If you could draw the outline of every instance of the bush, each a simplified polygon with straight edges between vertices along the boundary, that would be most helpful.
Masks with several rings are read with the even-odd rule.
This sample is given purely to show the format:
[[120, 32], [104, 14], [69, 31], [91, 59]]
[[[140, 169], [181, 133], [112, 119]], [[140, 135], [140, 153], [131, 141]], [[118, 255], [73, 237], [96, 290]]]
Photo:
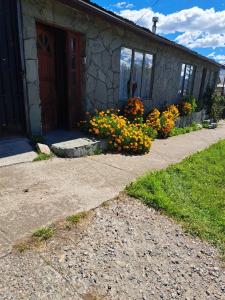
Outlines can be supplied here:
[[179, 117], [180, 115], [179, 110], [177, 106], [173, 104], [173, 105], [168, 106], [167, 111], [171, 113], [174, 121], [176, 121]]
[[161, 115], [160, 119], [161, 127], [159, 131], [159, 136], [162, 138], [167, 138], [169, 136], [175, 125], [174, 116], [168, 111], [164, 111]]
[[146, 124], [150, 127], [151, 127], [158, 132], [158, 136], [162, 138], [166, 138], [171, 134], [169, 133], [173, 130], [175, 123], [175, 122], [179, 116], [179, 112], [176, 106], [174, 105], [170, 105], [167, 110], [161, 113], [156, 108], [152, 110], [152, 112], [147, 116], [146, 120]]
[[146, 122], [148, 126], [153, 128], [154, 130], [159, 131], [161, 127], [160, 120], [160, 116], [161, 114], [159, 110], [155, 108], [149, 113], [149, 114], [146, 119]]
[[180, 105], [180, 111], [182, 116], [186, 116], [191, 114], [192, 110], [192, 107], [190, 103], [188, 102], [182, 102]]
[[213, 94], [212, 99], [212, 103], [210, 111], [210, 115], [216, 122], [223, 118], [225, 110], [225, 98], [224, 96], [216, 95], [218, 94]]
[[211, 87], [207, 86], [206, 90], [202, 99], [201, 101], [200, 99], [200, 109], [206, 108], [207, 109], [207, 113], [210, 114], [211, 109], [212, 105], [212, 100], [214, 92], [214, 91]]
[[82, 122], [82, 126], [88, 130], [88, 132], [94, 135], [107, 140], [108, 142], [109, 149], [119, 152], [123, 152], [139, 154], [149, 152], [151, 145], [151, 136], [153, 133], [153, 129], [147, 129], [146, 124], [137, 124], [131, 123], [125, 116], [120, 116], [116, 113], [109, 110], [105, 112], [104, 111], [98, 112], [87, 121]]
[[144, 111], [144, 106], [142, 102], [139, 98], [135, 97], [128, 99], [127, 103], [124, 108], [124, 114], [126, 118], [132, 122], [139, 123], [143, 121]]
[[147, 123], [142, 123], [140, 124], [136, 124], [136, 126], [140, 128], [143, 132], [145, 134], [153, 140], [156, 138], [158, 133], [156, 132], [158, 131], [148, 125]]
[[197, 104], [196, 99], [192, 96], [187, 96], [189, 97], [185, 97], [180, 105], [180, 111], [181, 115], [189, 115], [193, 112], [195, 112], [197, 108]]
[[193, 131], [201, 130], [204, 127], [200, 124], [194, 123], [189, 126], [183, 127], [177, 127], [173, 128], [173, 129], [170, 134], [170, 136], [175, 136], [183, 134], [189, 133]]

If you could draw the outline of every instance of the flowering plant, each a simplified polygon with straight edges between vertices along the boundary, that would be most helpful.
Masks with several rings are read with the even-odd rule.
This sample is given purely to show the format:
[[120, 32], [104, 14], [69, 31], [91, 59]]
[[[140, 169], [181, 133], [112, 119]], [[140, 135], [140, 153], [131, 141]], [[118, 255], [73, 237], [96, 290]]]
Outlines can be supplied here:
[[161, 114], [160, 121], [161, 127], [159, 133], [159, 135], [163, 138], [167, 138], [170, 134], [174, 127], [175, 123], [174, 119], [174, 115], [169, 111], [165, 111]]
[[171, 105], [167, 110], [161, 113], [160, 113], [158, 109], [153, 109], [151, 113], [148, 116], [146, 120], [146, 124], [156, 130], [157, 130], [159, 136], [164, 138], [168, 137], [173, 128], [174, 128], [175, 122], [179, 115], [179, 112], [175, 105]]
[[160, 120], [160, 111], [158, 109], [154, 108], [147, 117], [146, 120], [146, 124], [150, 127], [151, 127], [156, 130], [159, 131], [161, 127]]
[[135, 97], [129, 99], [128, 100], [124, 108], [124, 114], [126, 118], [133, 122], [133, 121], [138, 122], [143, 118], [144, 112], [144, 106], [142, 102], [139, 98]]
[[183, 115], [190, 115], [192, 111], [192, 107], [191, 103], [187, 102], [182, 102], [180, 106], [180, 110]]
[[174, 122], [178, 119], [180, 115], [178, 107], [176, 105], [172, 104], [173, 105], [169, 105], [167, 109], [168, 112], [170, 112], [174, 121]]
[[196, 111], [197, 106], [197, 102], [195, 98], [192, 96], [185, 96], [181, 104], [180, 105], [180, 111], [182, 115], [187, 115], [191, 114], [191, 113]]
[[151, 145], [151, 138], [149, 132], [143, 130], [142, 125], [138, 124], [138, 125], [131, 123], [126, 117], [118, 115], [117, 113], [110, 111], [102, 112], [98, 112], [87, 121], [86, 121], [85, 125], [88, 130], [88, 132], [94, 135], [107, 140], [110, 149], [119, 152], [126, 152], [139, 154], [149, 152]]

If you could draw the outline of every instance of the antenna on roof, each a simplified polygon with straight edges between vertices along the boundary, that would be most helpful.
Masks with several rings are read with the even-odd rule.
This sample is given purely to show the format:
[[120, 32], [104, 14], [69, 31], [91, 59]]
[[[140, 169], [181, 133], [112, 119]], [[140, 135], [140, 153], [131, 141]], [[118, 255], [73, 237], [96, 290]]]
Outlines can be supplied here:
[[153, 26], [152, 27], [152, 31], [155, 35], [156, 34], [157, 26], [157, 22], [158, 24], [159, 18], [155, 16], [152, 18]]

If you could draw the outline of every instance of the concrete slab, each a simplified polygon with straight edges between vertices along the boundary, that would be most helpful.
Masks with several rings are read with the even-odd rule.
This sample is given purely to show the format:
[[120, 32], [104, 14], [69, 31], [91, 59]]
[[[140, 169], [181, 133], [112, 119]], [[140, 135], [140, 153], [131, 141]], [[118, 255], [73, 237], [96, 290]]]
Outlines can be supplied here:
[[138, 156], [126, 156], [119, 154], [110, 154], [85, 157], [74, 159], [68, 159], [54, 158], [49, 161], [42, 161], [30, 164], [28, 163], [5, 167], [0, 169], [0, 231], [5, 233], [0, 242], [2, 248], [1, 252], [8, 248], [8, 242], [13, 243], [18, 239], [38, 228], [60, 218], [86, 210], [94, 208], [103, 202], [116, 196], [128, 184], [138, 176], [148, 171], [158, 169], [164, 168], [173, 163], [178, 162], [194, 152], [204, 149], [221, 139], [225, 139], [225, 121], [216, 130], [203, 130], [165, 140], [158, 140], [154, 141], [152, 149], [148, 155]]
[[1, 139], [0, 142], [0, 167], [5, 166], [21, 163], [27, 162], [31, 162], [37, 155], [33, 148], [30, 144], [28, 139], [26, 138], [9, 138], [7, 139]]
[[44, 136], [46, 142], [51, 149], [53, 153], [60, 157], [70, 158], [74, 158], [86, 156], [95, 154], [96, 152], [106, 148], [106, 142], [87, 136], [83, 132], [77, 131], [79, 130], [73, 131], [57, 130], [49, 133]]

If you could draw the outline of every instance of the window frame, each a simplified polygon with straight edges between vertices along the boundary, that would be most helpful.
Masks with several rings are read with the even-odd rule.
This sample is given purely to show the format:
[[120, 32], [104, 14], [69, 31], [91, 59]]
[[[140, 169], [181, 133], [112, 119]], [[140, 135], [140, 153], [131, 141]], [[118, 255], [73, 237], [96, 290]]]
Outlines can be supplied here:
[[[182, 80], [182, 85], [180, 90], [180, 85], [179, 88], [179, 93], [178, 91], [179, 96], [183, 97], [186, 96], [191, 96], [193, 92], [194, 86], [194, 82], [196, 74], [196, 66], [189, 63], [182, 63], [181, 65], [180, 80], [181, 82], [181, 74], [183, 66], [183, 65], [185, 66], [184, 71], [183, 77]], [[183, 88], [185, 87], [185, 78], [186, 74], [187, 66], [189, 66], [193, 67], [191, 82], [191, 86], [189, 92], [184, 94], [184, 91], [187, 91]], [[188, 80], [190, 81], [190, 77]]]
[[[123, 48], [128, 49], [132, 51], [131, 59], [130, 74], [130, 80], [129, 93], [127, 96], [127, 98], [120, 98], [120, 101], [125, 101], [131, 97], [133, 97], [132, 94], [132, 83], [134, 74], [135, 54], [137, 52], [142, 54], [143, 55], [142, 66], [142, 73], [140, 85], [140, 98], [145, 101], [152, 100], [153, 88], [154, 79], [155, 61], [155, 54], [154, 54], [149, 51], [142, 50], [138, 48], [133, 48], [125, 46], [121, 46], [120, 51], [120, 62], [121, 60], [121, 52]], [[145, 64], [145, 60], [146, 54], [151, 55], [152, 57], [152, 66], [150, 82], [149, 81], [150, 89], [150, 93], [148, 97], [144, 98], [141, 97], [143, 86], [143, 73]], [[120, 75], [121, 77], [121, 72]]]

